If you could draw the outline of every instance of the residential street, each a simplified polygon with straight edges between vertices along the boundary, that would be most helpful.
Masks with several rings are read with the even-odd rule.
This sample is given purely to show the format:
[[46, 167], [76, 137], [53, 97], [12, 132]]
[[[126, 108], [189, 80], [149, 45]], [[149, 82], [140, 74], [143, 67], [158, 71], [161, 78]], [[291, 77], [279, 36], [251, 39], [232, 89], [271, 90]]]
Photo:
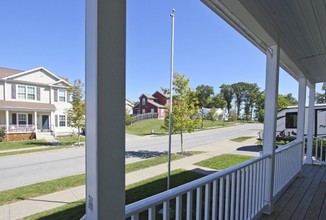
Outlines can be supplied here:
[[[39, 182], [76, 174], [83, 173], [85, 169], [85, 147], [78, 147], [80, 148], [75, 148], [42, 152], [34, 153], [3, 157], [0, 157], [0, 168], [1, 178], [0, 191]], [[242, 136], [256, 136], [258, 131], [262, 130], [262, 124], [248, 124], [232, 127], [203, 131], [202, 131], [184, 135], [184, 146], [185, 150], [204, 145]], [[168, 136], [150, 136], [142, 137], [130, 135], [126, 135], [126, 151], [130, 157], [130, 155], [134, 155], [138, 156], [147, 151], [153, 153], [167, 151], [168, 147]], [[173, 135], [172, 140], [172, 151], [180, 151], [180, 135]], [[127, 162], [131, 161], [128, 157]]]

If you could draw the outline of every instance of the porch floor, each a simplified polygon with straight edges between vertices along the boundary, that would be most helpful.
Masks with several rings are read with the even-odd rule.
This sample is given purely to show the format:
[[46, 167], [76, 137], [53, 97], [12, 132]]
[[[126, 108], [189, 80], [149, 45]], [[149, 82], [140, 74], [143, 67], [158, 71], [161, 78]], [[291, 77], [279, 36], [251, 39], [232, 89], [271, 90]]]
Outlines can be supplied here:
[[322, 220], [326, 220], [326, 166], [324, 165], [321, 166], [317, 165], [304, 165], [303, 170], [301, 174], [289, 187], [284, 193], [276, 202], [274, 210], [272, 215], [263, 215], [260, 219], [266, 220], [267, 219], [292, 219], [296, 220], [298, 219], [315, 220], [317, 219]]

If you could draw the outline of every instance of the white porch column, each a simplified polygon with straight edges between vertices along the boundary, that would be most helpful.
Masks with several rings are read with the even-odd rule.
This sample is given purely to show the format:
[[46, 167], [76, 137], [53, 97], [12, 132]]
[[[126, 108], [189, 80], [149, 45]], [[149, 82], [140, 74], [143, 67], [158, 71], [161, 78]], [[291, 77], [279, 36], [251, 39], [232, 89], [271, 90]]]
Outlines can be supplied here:
[[305, 164], [312, 164], [312, 154], [313, 136], [315, 120], [315, 85], [312, 86], [314, 87], [309, 88], [309, 103], [308, 118], [308, 122], [307, 141], [307, 148]]
[[35, 134], [37, 135], [38, 130], [37, 121], [37, 113], [38, 112], [34, 111], [34, 122]]
[[[301, 141], [303, 144], [302, 143], [302, 148], [304, 148], [304, 144], [305, 116], [305, 112], [306, 92], [306, 83], [307, 83], [305, 78], [300, 78], [299, 81], [299, 88], [298, 101], [299, 99], [298, 106], [297, 125], [297, 141]], [[300, 171], [302, 167], [303, 155], [303, 149], [301, 150], [300, 158], [301, 164], [300, 162], [299, 166]]]
[[86, 217], [87, 220], [103, 219], [113, 220], [120, 219], [124, 219], [125, 207], [125, 86], [126, 32], [126, 0], [87, 0], [86, 3], [86, 137]]
[[278, 45], [273, 45], [268, 48], [267, 55], [266, 73], [265, 92], [265, 109], [264, 120], [263, 153], [271, 155], [266, 164], [266, 172], [265, 181], [266, 185], [265, 196], [265, 203], [267, 206], [266, 213], [270, 214], [273, 210], [273, 198], [274, 176], [275, 152], [276, 123], [277, 119], [278, 93], [279, 73], [279, 49]]
[[5, 114], [6, 128], [6, 132], [9, 132], [9, 111], [7, 110], [6, 109]]

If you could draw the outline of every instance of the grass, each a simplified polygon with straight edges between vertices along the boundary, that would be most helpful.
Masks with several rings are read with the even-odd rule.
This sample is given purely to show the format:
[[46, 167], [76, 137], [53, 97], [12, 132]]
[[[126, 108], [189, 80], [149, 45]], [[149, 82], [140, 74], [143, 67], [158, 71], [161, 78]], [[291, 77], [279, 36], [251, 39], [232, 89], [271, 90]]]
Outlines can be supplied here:
[[254, 138], [251, 136], [242, 136], [244, 137], [239, 137], [231, 139], [231, 141], [238, 142], [240, 143], [249, 139]]
[[[126, 205], [134, 202], [151, 196], [166, 190], [166, 174], [164, 174], [133, 184], [126, 187]], [[55, 209], [33, 215], [23, 219], [30, 220], [40, 219], [45, 220], [58, 220], [56, 219], [65, 220], [71, 220], [80, 219], [85, 213], [85, 202], [86, 201], [82, 200], [77, 202], [71, 203]], [[181, 185], [199, 178], [203, 177], [203, 175], [195, 172], [181, 170], [177, 170], [172, 172], [171, 179], [171, 188]]]
[[149, 119], [151, 120], [146, 120], [134, 123], [130, 125], [126, 126], [126, 132], [130, 134], [139, 135], [148, 135], [153, 133], [156, 134], [167, 134], [167, 131], [162, 128], [162, 127], [164, 124], [164, 120], [154, 119]]
[[[79, 174], [81, 175], [76, 175], [58, 179], [30, 185], [4, 191], [0, 192], [0, 205], [11, 203], [19, 200], [23, 200], [29, 198], [43, 195], [73, 187], [83, 185], [85, 184], [85, 174]], [[128, 164], [126, 164], [126, 173], [128, 173], [146, 168], [157, 165], [162, 164], [167, 162], [167, 155], [166, 155], [144, 160]], [[186, 152], [188, 153], [183, 155], [177, 154], [173, 154], [171, 158], [173, 160], [177, 160], [186, 157], [185, 155], [190, 156], [196, 154], [203, 153], [201, 152]]]
[[21, 149], [34, 147], [47, 146], [51, 146], [51, 143], [48, 142], [43, 140], [28, 140], [24, 141], [20, 141], [6, 142], [1, 142], [0, 145], [0, 151], [15, 149]]
[[6, 152], [0, 153], [0, 157], [5, 156], [10, 156], [15, 155], [28, 153], [41, 152], [45, 151], [54, 150], [70, 148], [70, 146], [54, 146], [56, 147], [41, 148], [37, 149], [23, 150], [8, 152]]
[[194, 165], [196, 165], [204, 167], [206, 167], [218, 170], [222, 170], [230, 167], [243, 162], [249, 160], [253, 158], [252, 156], [248, 156], [233, 154], [221, 154], [223, 155], [216, 156], [199, 162]]
[[85, 174], [79, 174], [81, 175], [76, 175], [62, 178], [58, 179], [30, 185], [4, 191], [0, 192], [0, 205], [2, 205], [14, 202], [19, 200], [23, 200], [34, 197], [51, 193], [59, 191], [73, 187], [78, 186], [85, 184]]
[[[61, 137], [56, 138], [57, 141], [62, 145], [70, 145], [74, 144], [78, 142], [78, 136], [74, 135], [73, 136], [69, 136]], [[80, 136], [80, 142], [85, 142], [85, 138], [84, 136]]]

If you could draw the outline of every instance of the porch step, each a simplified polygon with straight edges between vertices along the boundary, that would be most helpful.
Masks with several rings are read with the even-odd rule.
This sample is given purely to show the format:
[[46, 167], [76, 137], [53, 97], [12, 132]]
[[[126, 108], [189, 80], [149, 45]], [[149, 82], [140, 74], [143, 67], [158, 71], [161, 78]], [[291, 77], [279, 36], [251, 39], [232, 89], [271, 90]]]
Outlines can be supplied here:
[[52, 132], [40, 132], [36, 134], [36, 139], [39, 140], [54, 141], [55, 141], [55, 137], [50, 133]]

